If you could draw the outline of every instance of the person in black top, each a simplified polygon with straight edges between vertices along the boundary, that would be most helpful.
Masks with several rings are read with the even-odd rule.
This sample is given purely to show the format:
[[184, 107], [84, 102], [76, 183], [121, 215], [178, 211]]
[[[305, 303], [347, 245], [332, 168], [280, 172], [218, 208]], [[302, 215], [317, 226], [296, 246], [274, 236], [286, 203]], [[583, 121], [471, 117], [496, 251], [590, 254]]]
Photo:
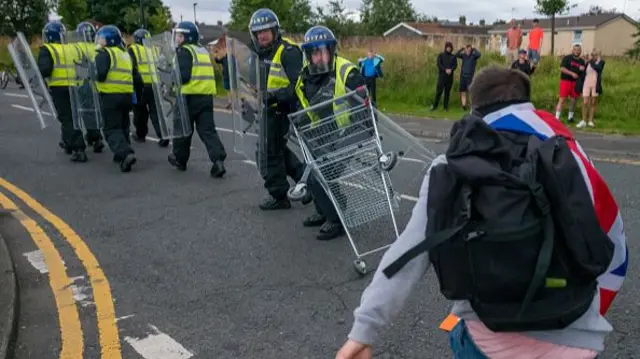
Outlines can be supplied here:
[[445, 47], [445, 51], [439, 54], [437, 58], [437, 64], [439, 72], [435, 99], [430, 111], [433, 111], [437, 108], [443, 92], [444, 92], [444, 107], [445, 111], [448, 110], [449, 99], [454, 77], [454, 72], [457, 67], [457, 60], [456, 55], [452, 54], [453, 46], [451, 42], [446, 42]]
[[529, 76], [532, 75], [535, 70], [535, 68], [527, 58], [527, 51], [523, 49], [519, 51], [519, 56], [518, 60], [514, 61], [511, 67], [511, 69], [516, 69], [521, 71]]
[[561, 76], [559, 92], [559, 99], [556, 110], [556, 118], [560, 119], [565, 100], [567, 97], [571, 97], [568, 118], [569, 123], [573, 121], [575, 104], [579, 96], [575, 88], [576, 86], [576, 81], [585, 70], [586, 63], [581, 57], [582, 49], [580, 45], [574, 45], [573, 47], [572, 54], [565, 56], [561, 63]]
[[456, 53], [456, 57], [462, 59], [462, 64], [460, 76], [459, 90], [461, 97], [461, 102], [463, 110], [467, 110], [467, 90], [473, 79], [478, 59], [480, 58], [481, 54], [478, 50], [474, 48], [468, 43], [465, 48], [461, 49]]

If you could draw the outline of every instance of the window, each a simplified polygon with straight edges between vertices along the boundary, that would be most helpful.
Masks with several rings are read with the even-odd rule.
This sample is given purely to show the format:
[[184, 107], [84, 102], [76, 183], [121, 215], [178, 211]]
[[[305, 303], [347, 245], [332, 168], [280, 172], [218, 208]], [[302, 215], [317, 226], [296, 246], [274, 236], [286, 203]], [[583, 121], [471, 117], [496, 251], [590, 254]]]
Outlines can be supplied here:
[[577, 31], [573, 31], [573, 36], [572, 43], [573, 45], [582, 43], [582, 31], [580, 30], [575, 30]]

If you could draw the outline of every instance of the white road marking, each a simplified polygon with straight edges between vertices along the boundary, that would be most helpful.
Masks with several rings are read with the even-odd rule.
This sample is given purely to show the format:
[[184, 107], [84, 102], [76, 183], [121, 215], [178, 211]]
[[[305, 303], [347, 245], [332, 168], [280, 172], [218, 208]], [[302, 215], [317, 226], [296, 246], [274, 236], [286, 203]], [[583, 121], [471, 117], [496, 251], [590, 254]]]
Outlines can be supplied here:
[[5, 92], [5, 96], [15, 97], [22, 98], [29, 98], [29, 96], [28, 95], [15, 93]]
[[[12, 104], [12, 107], [23, 110], [31, 112], [35, 112], [35, 110], [33, 108], [20, 105], [14, 104]], [[52, 116], [52, 114], [48, 112], [44, 111], [40, 111], [43, 115]]]
[[[146, 139], [153, 142], [157, 143], [161, 140], [160, 139], [150, 136], [146, 136]], [[169, 144], [170, 147], [173, 147], [173, 143], [171, 141]], [[190, 148], [191, 150], [195, 149], [195, 147], [191, 146]]]
[[[76, 302], [80, 303], [81, 307], [86, 307], [91, 306], [95, 304], [92, 300], [92, 289], [84, 285], [79, 285], [73, 284], [69, 286], [72, 291], [73, 295]], [[77, 276], [70, 279], [74, 282], [86, 282], [84, 276]]]
[[116, 322], [117, 322], [131, 318], [135, 316], [135, 315], [131, 314], [133, 315], [128, 315], [117, 318], [116, 317]]
[[39, 250], [35, 250], [35, 251], [24, 253], [23, 256], [25, 256], [32, 266], [41, 273], [44, 274], [48, 273], [48, 267], [47, 267], [43, 253]]
[[146, 359], [188, 359], [194, 356], [194, 354], [185, 349], [182, 345], [166, 334], [161, 332], [154, 325], [148, 325], [154, 333], [140, 339], [126, 336], [124, 340], [133, 347], [133, 349]]

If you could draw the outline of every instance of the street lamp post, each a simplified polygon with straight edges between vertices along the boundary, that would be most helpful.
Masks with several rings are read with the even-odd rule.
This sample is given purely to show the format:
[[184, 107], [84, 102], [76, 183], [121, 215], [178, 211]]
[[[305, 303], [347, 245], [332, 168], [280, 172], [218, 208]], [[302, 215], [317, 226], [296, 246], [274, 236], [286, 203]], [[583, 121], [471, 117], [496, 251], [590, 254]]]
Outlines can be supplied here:
[[196, 15], [196, 7], [198, 3], [196, 2], [193, 3], [194, 13], [194, 23], [197, 24]]
[[140, 10], [141, 22], [141, 26], [142, 28], [146, 28], [146, 24], [144, 10], [144, 0], [140, 0]]

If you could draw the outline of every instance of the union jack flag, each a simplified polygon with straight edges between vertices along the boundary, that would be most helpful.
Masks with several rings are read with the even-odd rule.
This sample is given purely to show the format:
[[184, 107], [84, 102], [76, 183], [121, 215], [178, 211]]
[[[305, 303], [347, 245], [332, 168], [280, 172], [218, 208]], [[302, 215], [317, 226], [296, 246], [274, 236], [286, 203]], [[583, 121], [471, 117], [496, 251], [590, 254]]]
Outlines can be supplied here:
[[603, 316], [608, 310], [621, 287], [626, 275], [628, 264], [628, 251], [622, 218], [616, 202], [606, 183], [597, 171], [593, 163], [570, 131], [550, 113], [536, 109], [531, 103], [523, 103], [509, 106], [484, 117], [485, 122], [494, 129], [533, 135], [543, 140], [557, 135], [565, 137], [570, 148], [580, 168], [593, 202], [600, 226], [615, 245], [614, 255], [607, 272], [598, 278], [600, 294], [600, 311]]

